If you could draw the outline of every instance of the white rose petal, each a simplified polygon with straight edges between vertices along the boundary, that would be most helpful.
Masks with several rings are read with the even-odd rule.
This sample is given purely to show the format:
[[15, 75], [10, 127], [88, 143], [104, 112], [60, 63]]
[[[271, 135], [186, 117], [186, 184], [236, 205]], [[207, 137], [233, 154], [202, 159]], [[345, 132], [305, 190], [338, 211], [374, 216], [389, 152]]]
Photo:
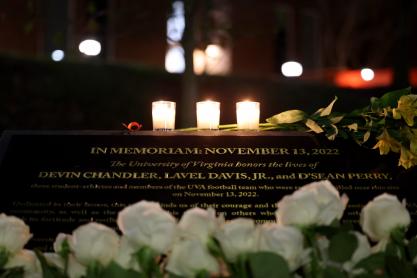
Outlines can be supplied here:
[[72, 236], [68, 234], [63, 233], [59, 233], [56, 238], [53, 244], [53, 248], [56, 253], [60, 253], [62, 250], [62, 244], [66, 239], [71, 249], [72, 243]]
[[355, 231], [356, 232], [350, 232], [355, 235], [357, 239], [358, 245], [351, 258], [350, 261], [344, 263], [343, 265], [344, 269], [348, 271], [349, 272], [353, 271], [353, 268], [358, 262], [367, 257], [371, 254], [372, 250], [369, 242], [367, 237], [364, 235], [360, 233]]
[[277, 221], [280, 225], [292, 225], [307, 226], [315, 224], [318, 218], [319, 213], [320, 209], [317, 203], [314, 198], [314, 194], [310, 192], [304, 191], [295, 191], [292, 195], [288, 195], [283, 198], [278, 204], [278, 209], [276, 213]]
[[218, 239], [227, 259], [231, 262], [235, 261], [238, 255], [243, 254], [250, 252], [256, 252], [258, 248], [259, 231], [255, 225], [254, 221], [251, 219], [241, 218], [237, 218], [233, 220], [225, 223], [215, 235], [216, 238]]
[[219, 266], [215, 258], [210, 255], [207, 249], [200, 240], [196, 239], [187, 239], [179, 241], [175, 244], [170, 255], [168, 259], [168, 263], [166, 269], [170, 272], [180, 276], [187, 277], [194, 277], [200, 271], [206, 270], [211, 274], [217, 274], [219, 271]]
[[140, 267], [134, 255], [137, 250], [135, 250], [135, 249], [126, 237], [122, 237], [120, 241], [120, 247], [117, 255], [115, 259], [115, 262], [125, 269], [132, 269], [136, 271], [141, 271]]
[[12, 256], [10, 257], [5, 266], [6, 269], [11, 268], [19, 267], [23, 267], [24, 271], [24, 277], [27, 278], [41, 278], [42, 276], [42, 270], [39, 262], [34, 252], [30, 250], [23, 249], [16, 253]]
[[69, 256], [68, 267], [68, 274], [69, 278], [78, 278], [83, 277], [85, 276], [87, 271], [86, 267], [81, 264], [76, 260], [74, 256], [70, 255], [72, 256]]
[[24, 245], [28, 242], [31, 237], [29, 226], [28, 226], [20, 219], [16, 217], [12, 216], [8, 216], [4, 214], [0, 214], [0, 249], [3, 248], [12, 254], [14, 254], [23, 249]]
[[125, 208], [118, 213], [117, 223], [120, 229], [129, 240], [138, 247], [148, 246], [158, 253], [165, 253], [172, 243], [175, 235], [176, 225], [176, 219], [166, 211], [161, 208], [159, 204], [155, 202], [142, 201]]
[[119, 246], [119, 238], [115, 231], [101, 224], [92, 222], [78, 227], [73, 233], [73, 246], [72, 246], [75, 256], [82, 264], [87, 265], [94, 261], [100, 262], [104, 267], [112, 260], [114, 259], [117, 254]]
[[367, 257], [371, 254], [371, 247], [369, 242], [366, 236], [358, 232], [353, 232], [355, 235], [358, 241], [358, 246], [354, 253], [353, 254], [351, 260], [354, 263], [356, 263], [363, 259]]
[[[69, 278], [78, 278], [82, 277], [86, 275], [86, 267], [81, 264], [77, 261], [73, 255], [69, 255], [68, 260], [68, 270], [67, 268]], [[53, 253], [44, 253], [44, 255], [47, 261], [58, 268], [63, 272], [64, 270], [64, 259], [57, 254]]]
[[371, 201], [362, 209], [360, 217], [360, 224], [363, 230], [372, 240], [377, 241], [389, 238], [390, 234], [394, 229], [403, 227], [406, 228], [410, 225], [410, 215], [405, 206], [395, 196], [386, 193], [376, 197]]
[[43, 254], [47, 262], [52, 265], [62, 270], [64, 267], [64, 262], [62, 257], [55, 253], [47, 252]]
[[210, 208], [206, 210], [199, 208], [193, 208], [186, 211], [182, 216], [178, 224], [180, 235], [188, 237], [194, 237], [199, 238], [204, 245], [208, 240], [211, 235], [212, 236], [219, 226], [218, 221], [215, 214], [215, 210]]
[[340, 197], [339, 193], [330, 182], [331, 181], [324, 181], [314, 182], [304, 186], [290, 195], [285, 196], [282, 200], [278, 202], [278, 209], [276, 213], [278, 223], [284, 225], [308, 226], [311, 225], [330, 225], [335, 219], [340, 220], [347, 205], [347, 197], [345, 196]]
[[304, 239], [302, 233], [296, 228], [289, 226], [281, 226], [277, 224], [272, 224], [268, 223], [261, 226], [260, 228], [259, 251], [267, 251], [275, 253], [283, 257], [287, 262], [291, 270], [297, 269], [301, 264], [304, 257], [304, 252], [303, 243]]

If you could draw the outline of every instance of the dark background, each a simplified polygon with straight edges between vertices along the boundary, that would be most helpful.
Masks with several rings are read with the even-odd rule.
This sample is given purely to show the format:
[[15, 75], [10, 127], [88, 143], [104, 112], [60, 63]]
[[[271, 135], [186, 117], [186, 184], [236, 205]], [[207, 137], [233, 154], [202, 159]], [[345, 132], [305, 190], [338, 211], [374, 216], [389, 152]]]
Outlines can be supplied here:
[[[248, 98], [261, 102], [261, 119], [266, 118], [284, 110], [297, 108], [312, 112], [327, 105], [335, 95], [340, 97], [334, 108], [340, 111], [347, 111], [367, 104], [370, 96], [378, 96], [389, 90], [416, 84], [417, 48], [417, 4], [411, 0], [334, 1], [330, 0], [296, 1], [286, 0], [217, 0], [183, 0], [185, 29], [180, 40], [175, 40], [167, 29], [167, 22], [176, 13], [174, 1], [152, 0], [63, 1], [43, 0], [1, 0], [0, 5], [0, 132], [5, 129], [122, 129], [121, 123], [136, 121], [143, 123], [145, 129], [151, 129], [151, 102], [160, 99], [177, 101], [177, 127], [195, 126], [195, 102], [208, 98], [221, 101], [221, 123], [235, 122], [235, 102]], [[226, 69], [214, 72], [206, 68], [205, 74], [197, 75], [192, 72], [192, 49], [204, 49], [211, 44], [217, 44], [227, 51]], [[185, 72], [181, 73], [168, 73], [165, 68], [165, 55], [171, 46], [182, 46], [184, 53]], [[102, 43], [102, 51], [98, 56], [90, 57], [78, 52], [78, 45], [84, 38], [94, 38]], [[282, 75], [280, 69], [282, 62], [295, 60], [303, 64], [304, 72], [300, 78], [287, 78]], [[360, 79], [359, 69], [369, 67], [375, 70], [375, 79], [367, 82]], [[62, 48], [66, 57], [58, 63], [51, 60], [51, 51]]]

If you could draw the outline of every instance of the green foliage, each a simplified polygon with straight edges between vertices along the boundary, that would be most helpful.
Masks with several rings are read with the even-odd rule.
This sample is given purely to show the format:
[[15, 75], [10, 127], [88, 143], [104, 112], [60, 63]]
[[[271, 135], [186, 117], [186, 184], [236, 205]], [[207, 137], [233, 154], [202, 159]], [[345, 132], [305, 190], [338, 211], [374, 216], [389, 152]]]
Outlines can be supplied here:
[[156, 253], [149, 247], [145, 246], [141, 248], [140, 248], [136, 255], [137, 260], [144, 274], [144, 277], [162, 277], [162, 275], [160, 271], [160, 268], [156, 260]]
[[410, 260], [413, 261], [417, 256], [417, 238], [415, 237], [413, 237], [409, 242], [408, 246], [407, 247], [408, 255]]
[[[417, 95], [412, 95], [411, 87], [386, 93], [380, 98], [371, 98], [370, 103], [367, 107], [357, 109], [349, 113], [343, 113], [333, 112], [333, 106], [337, 100], [337, 96], [328, 106], [319, 109], [314, 113], [310, 115], [303, 111], [299, 110], [288, 110], [275, 115], [267, 119], [267, 123], [259, 125], [261, 130], [293, 130], [305, 132], [311, 132], [324, 135], [330, 140], [334, 140], [338, 137], [345, 139], [352, 138], [357, 144], [369, 147], [372, 143], [374, 149], [379, 149], [380, 154], [386, 154], [390, 151], [400, 153], [399, 165], [407, 169], [413, 166], [417, 165], [417, 126], [413, 120], [417, 115]], [[236, 128], [229, 129], [225, 128], [227, 130], [235, 130]]]
[[355, 235], [351, 233], [348, 233], [343, 231], [331, 237], [329, 248], [329, 258], [335, 262], [342, 263], [350, 260], [353, 254], [358, 246], [358, 241]]
[[380, 98], [372, 98], [371, 101], [371, 110], [374, 111], [379, 111], [387, 107], [396, 107], [398, 102], [401, 97], [402, 96], [406, 95], [411, 94], [411, 87], [401, 89], [389, 92], [385, 94]]
[[102, 277], [104, 273], [104, 269], [102, 265], [100, 263], [96, 262], [91, 262], [87, 267], [87, 271], [85, 278], [100, 278]]
[[346, 278], [349, 276], [341, 270], [335, 267], [327, 266], [329, 267], [325, 267], [323, 271], [323, 278]]
[[378, 253], [372, 254], [358, 262], [355, 266], [355, 269], [360, 269], [364, 270], [368, 273], [376, 273], [380, 272], [384, 269], [385, 261], [385, 255], [382, 251]]
[[43, 278], [65, 278], [68, 277], [57, 268], [56, 267], [49, 264], [43, 254], [43, 253], [38, 250], [34, 250], [35, 253], [41, 265], [43, 276]]
[[8, 251], [3, 248], [0, 247], [0, 269], [2, 269], [7, 262], [8, 260], [9, 255]]
[[386, 256], [386, 267], [387, 273], [390, 277], [403, 278], [415, 278], [416, 276], [410, 263], [404, 260], [402, 260], [396, 256]]
[[251, 273], [251, 277], [256, 278], [271, 277], [290, 278], [290, 271], [287, 263], [282, 257], [277, 254], [269, 252], [259, 252], [253, 253], [248, 255], [248, 261]]
[[0, 268], [0, 278], [24, 278], [24, 269], [20, 267], [15, 267], [17, 268], [3, 269]]

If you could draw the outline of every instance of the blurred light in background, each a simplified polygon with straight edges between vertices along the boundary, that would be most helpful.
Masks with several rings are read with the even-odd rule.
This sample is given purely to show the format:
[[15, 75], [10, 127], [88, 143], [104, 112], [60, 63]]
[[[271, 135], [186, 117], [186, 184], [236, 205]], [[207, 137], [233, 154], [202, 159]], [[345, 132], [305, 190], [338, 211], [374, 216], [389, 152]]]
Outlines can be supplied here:
[[[341, 70], [334, 73], [334, 82], [337, 86], [342, 87], [358, 89], [374, 88], [391, 86], [393, 82], [393, 70], [389, 68], [384, 69], [378, 69], [372, 70], [372, 79], [368, 81], [365, 80], [362, 74], [362, 70]], [[368, 78], [370, 77], [370, 73], [369, 75]], [[365, 73], [366, 76], [366, 70]]]
[[168, 43], [177, 42], [175, 43], [180, 43], [181, 39], [182, 39], [185, 26], [184, 7], [184, 3], [181, 1], [176, 1], [172, 3], [173, 12], [170, 18], [168, 18], [167, 23], [167, 35]]
[[361, 74], [361, 78], [365, 81], [370, 81], [374, 79], [375, 75], [374, 71], [372, 69], [368, 68], [363, 68], [360, 73]]
[[91, 39], [89, 39], [82, 41], [79, 45], [79, 51], [84, 54], [88, 56], [96, 56], [100, 54], [101, 50], [101, 45], [99, 41]]
[[282, 64], [281, 69], [282, 74], [286, 77], [297, 77], [301, 76], [303, 72], [303, 68], [301, 64], [297, 62], [293, 61], [289, 61]]
[[170, 46], [166, 54], [165, 59], [165, 68], [168, 72], [173, 73], [183, 73], [185, 70], [184, 49], [180, 46], [177, 46], [174, 45]]
[[194, 73], [198, 75], [200, 75], [204, 73], [205, 72], [206, 62], [206, 58], [205, 53], [203, 50], [199, 49], [195, 49], [193, 52], [193, 61]]
[[59, 50], [54, 50], [51, 54], [51, 56], [52, 60], [57, 62], [63, 60], [63, 59], [65, 56], [65, 54], [63, 50], [61, 50], [57, 49]]
[[218, 59], [222, 56], [222, 52], [223, 52], [221, 47], [217, 45], [213, 44], [211, 44], [207, 46], [205, 52], [208, 58], [214, 59]]
[[231, 63], [231, 58], [230, 49], [228, 49], [216, 44], [210, 44], [206, 47], [205, 51], [205, 71], [207, 74], [218, 75], [225, 75], [230, 73], [232, 64]]

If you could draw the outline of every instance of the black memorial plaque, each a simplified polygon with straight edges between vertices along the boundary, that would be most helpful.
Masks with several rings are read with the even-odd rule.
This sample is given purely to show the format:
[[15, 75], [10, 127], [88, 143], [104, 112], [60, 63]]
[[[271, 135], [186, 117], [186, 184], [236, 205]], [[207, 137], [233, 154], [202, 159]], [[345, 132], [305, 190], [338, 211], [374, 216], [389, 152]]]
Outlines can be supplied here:
[[386, 191], [405, 199], [414, 220], [417, 213], [417, 197], [414, 190], [417, 173], [417, 168], [405, 170], [397, 166], [397, 158], [392, 156], [380, 156], [377, 151], [362, 148], [346, 140], [331, 142], [324, 138], [303, 133], [289, 132], [137, 132], [129, 134], [115, 131], [32, 132], [28, 131], [5, 131], [0, 142], [0, 212], [20, 217], [30, 225], [34, 237], [30, 246], [48, 249], [59, 231], [69, 233], [80, 224], [90, 221], [95, 221], [114, 227], [118, 211], [127, 205], [143, 200], [155, 200], [177, 217], [191, 207], [211, 207], [226, 214], [226, 218], [251, 217], [259, 223], [274, 220], [277, 201], [302, 185], [318, 180], [329, 179], [342, 193], [346, 193], [350, 199], [343, 221], [358, 222], [361, 207], [374, 197]]

